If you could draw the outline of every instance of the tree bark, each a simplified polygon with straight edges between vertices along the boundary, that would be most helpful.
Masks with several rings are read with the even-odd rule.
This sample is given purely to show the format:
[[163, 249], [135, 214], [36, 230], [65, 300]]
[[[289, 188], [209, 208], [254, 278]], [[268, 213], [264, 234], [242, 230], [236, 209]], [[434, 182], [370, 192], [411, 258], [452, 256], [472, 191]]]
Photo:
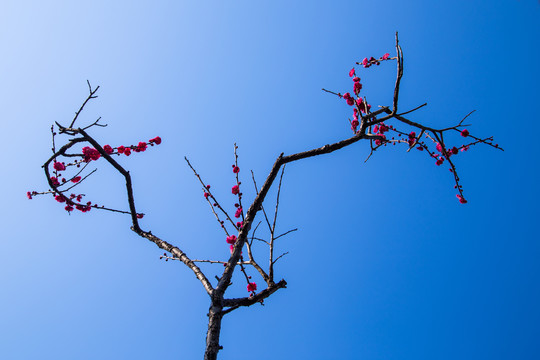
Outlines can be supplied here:
[[222, 348], [219, 344], [219, 340], [221, 327], [221, 323], [223, 315], [222, 311], [223, 307], [221, 305], [217, 305], [213, 302], [210, 307], [208, 315], [209, 319], [207, 335], [206, 342], [206, 348], [204, 358], [204, 360], [217, 360], [217, 355], [220, 349]]

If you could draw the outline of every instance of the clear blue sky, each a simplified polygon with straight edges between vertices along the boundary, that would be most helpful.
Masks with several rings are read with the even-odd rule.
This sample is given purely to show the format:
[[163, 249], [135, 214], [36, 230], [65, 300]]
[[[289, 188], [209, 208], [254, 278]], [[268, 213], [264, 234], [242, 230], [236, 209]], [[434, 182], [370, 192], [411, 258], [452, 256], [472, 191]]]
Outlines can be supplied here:
[[[406, 153], [403, 148], [385, 148], [365, 163], [369, 144], [359, 143], [331, 155], [292, 164], [286, 168], [278, 227], [284, 231], [297, 226], [300, 230], [278, 244], [278, 251], [290, 251], [275, 271], [290, 284], [259, 305], [226, 315], [222, 330], [220, 359], [539, 359], [540, 346], [538, 201], [539, 165], [535, 135], [538, 131], [540, 4], [536, 1], [268, 1], [4, 1], [0, 15], [0, 114], [4, 136], [1, 153], [3, 202], [0, 213], [3, 234], [0, 246], [0, 358], [8, 360], [51, 359], [201, 359], [203, 353], [209, 301], [201, 285], [183, 264], [159, 261], [160, 249], [130, 232], [128, 217], [95, 211], [69, 215], [50, 198], [26, 199], [25, 191], [47, 189], [41, 166], [50, 153], [50, 123], [69, 121], [87, 95], [86, 80], [101, 86], [99, 98], [88, 106], [81, 120], [89, 122], [100, 116], [110, 126], [93, 132], [104, 144], [125, 145], [161, 135], [164, 144], [143, 154], [122, 159], [133, 175], [138, 209], [147, 214], [141, 226], [177, 245], [194, 258], [227, 258], [228, 252], [224, 238], [201, 196], [199, 186], [182, 159], [187, 155], [224, 203], [231, 204], [233, 142], [238, 143], [242, 180], [249, 185], [248, 169], [253, 169], [261, 184], [278, 153], [290, 154], [348, 137], [350, 109], [340, 100], [319, 90], [323, 87], [342, 92], [350, 89], [349, 68], [364, 57], [394, 52], [394, 31], [399, 31], [405, 59], [400, 108], [406, 110], [428, 101], [428, 106], [410, 117], [437, 126], [452, 125], [473, 109], [470, 131], [482, 136], [493, 135], [506, 152], [479, 146], [456, 159], [469, 204], [458, 204], [449, 172], [418, 152]], [[83, 191], [95, 202], [121, 207], [126, 203], [121, 177], [102, 167]], [[373, 105], [390, 105], [395, 69], [394, 63], [362, 71], [363, 91]], [[237, 277], [229, 295], [246, 296], [245, 284]], [[220, 269], [208, 267], [210, 275]]]

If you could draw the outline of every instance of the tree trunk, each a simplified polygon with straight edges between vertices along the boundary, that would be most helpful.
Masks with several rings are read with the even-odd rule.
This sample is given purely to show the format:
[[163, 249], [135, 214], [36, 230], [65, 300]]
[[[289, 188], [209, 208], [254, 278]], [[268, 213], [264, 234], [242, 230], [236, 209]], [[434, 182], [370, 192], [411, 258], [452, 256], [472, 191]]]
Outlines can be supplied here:
[[222, 306], [212, 304], [209, 310], [208, 315], [209, 319], [205, 351], [204, 360], [216, 360], [217, 358], [218, 351], [222, 348], [219, 344], [219, 340], [221, 327], [221, 323], [223, 315], [222, 312]]

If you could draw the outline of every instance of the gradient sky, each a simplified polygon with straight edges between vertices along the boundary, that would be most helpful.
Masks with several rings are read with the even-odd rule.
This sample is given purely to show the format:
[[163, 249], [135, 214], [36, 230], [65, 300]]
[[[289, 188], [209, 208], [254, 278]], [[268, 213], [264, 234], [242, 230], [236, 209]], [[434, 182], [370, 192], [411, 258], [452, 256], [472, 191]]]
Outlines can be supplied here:
[[[406, 61], [399, 106], [406, 111], [427, 101], [428, 105], [410, 118], [440, 127], [453, 125], [473, 109], [469, 130], [479, 136], [494, 136], [505, 152], [479, 146], [455, 158], [469, 204], [459, 205], [449, 172], [418, 151], [407, 153], [404, 147], [385, 147], [364, 164], [370, 148], [364, 141], [332, 154], [287, 165], [277, 229], [300, 229], [279, 242], [277, 252], [290, 251], [277, 265], [276, 277], [287, 279], [288, 289], [279, 290], [262, 305], [237, 310], [223, 319], [220, 359], [540, 359], [540, 318], [538, 208], [540, 179], [536, 140], [527, 137], [538, 132], [540, 4], [536, 1], [304, 1], [44, 1], [5, 0], [0, 15], [0, 115], [5, 136], [0, 154], [4, 205], [0, 209], [3, 236], [0, 242], [0, 359], [13, 360], [46, 359], [201, 359], [204, 348], [209, 300], [198, 280], [181, 263], [159, 260], [160, 249], [129, 231], [129, 217], [98, 211], [69, 214], [47, 196], [26, 200], [25, 191], [48, 189], [40, 167], [50, 155], [50, 126], [55, 120], [67, 125], [87, 95], [86, 80], [101, 86], [98, 97], [83, 111], [81, 125], [101, 117], [108, 127], [92, 132], [103, 144], [126, 145], [161, 135], [162, 145], [121, 161], [133, 176], [137, 208], [146, 214], [140, 225], [176, 245], [193, 258], [228, 258], [228, 247], [183, 157], [187, 155], [224, 205], [233, 206], [233, 143], [238, 144], [246, 200], [253, 198], [248, 170], [252, 169], [261, 185], [278, 153], [291, 154], [349, 137], [350, 107], [335, 97], [319, 90], [323, 87], [340, 92], [350, 91], [349, 69], [362, 58], [394, 52], [394, 33], [398, 30]], [[80, 189], [94, 202], [126, 208], [122, 178], [103, 165]], [[391, 103], [395, 73], [395, 63], [358, 71], [364, 86], [363, 93], [374, 106]], [[229, 297], [246, 296], [245, 283], [235, 276]], [[204, 267], [211, 278], [221, 269], [213, 265]], [[258, 258], [267, 257], [261, 246]]]

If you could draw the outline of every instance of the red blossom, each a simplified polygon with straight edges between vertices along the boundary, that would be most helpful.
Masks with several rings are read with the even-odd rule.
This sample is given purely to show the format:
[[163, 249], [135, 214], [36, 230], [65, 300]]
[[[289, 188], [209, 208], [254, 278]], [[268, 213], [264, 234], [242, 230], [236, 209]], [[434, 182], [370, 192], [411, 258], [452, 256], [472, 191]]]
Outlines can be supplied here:
[[467, 203], [467, 201], [462, 195], [458, 194], [456, 196], [461, 204], [463, 204]]
[[65, 197], [62, 195], [56, 195], [55, 198], [56, 201], [62, 203], [66, 201]]
[[436, 146], [437, 152], [438, 150], [441, 154], [443, 151], [443, 149], [441, 144], [439, 143], [438, 142]]
[[355, 70], [353, 67], [349, 72], [349, 77], [353, 77], [355, 74]]
[[28, 199], [32, 199], [32, 194], [29, 190], [26, 194]]
[[155, 143], [157, 145], [161, 144], [162, 141], [160, 137], [158, 136], [154, 138], [149, 140], [150, 143]]
[[118, 153], [120, 154], [124, 153], [124, 152], [126, 148], [123, 146], [119, 146], [117, 149]]
[[382, 57], [382, 60], [387, 60], [389, 58], [390, 54], [389, 53], [385, 53]]
[[103, 148], [105, 152], [106, 153], [110, 155], [111, 154], [114, 152], [113, 148], [109, 145], [105, 145]]
[[[356, 101], [357, 106], [358, 108], [361, 112], [366, 113], [366, 110], [364, 102], [362, 98], [358, 98]], [[369, 110], [371, 107], [372, 106], [368, 104], [367, 107], [368, 112]]]
[[130, 156], [131, 152], [131, 148], [127, 147], [126, 149], [125, 147], [124, 153], [126, 156]]
[[234, 216], [237, 218], [239, 218], [241, 216], [242, 212], [242, 207], [238, 207], [236, 211]]
[[74, 210], [73, 206], [70, 205], [66, 205], [65, 208], [66, 211], [70, 212]]
[[137, 219], [142, 219], [144, 216], [144, 214], [138, 214], [140, 213], [136, 214]]
[[439, 157], [437, 161], [436, 160], [436, 165], [439, 166], [444, 162], [444, 158], [443, 157]]
[[461, 131], [461, 136], [465, 137], [469, 136], [469, 131], [466, 129], [465, 129]]
[[72, 180], [71, 178], [71, 182], [76, 183], [80, 181], [81, 179], [81, 177], [79, 176], [74, 177]]
[[53, 185], [55, 186], [59, 186], [61, 184], [57, 181], [59, 180], [55, 177], [51, 177], [50, 179]]
[[361, 89], [362, 89], [362, 84], [359, 82], [355, 82], [353, 88], [355, 94], [357, 95], [359, 94]]
[[210, 195], [208, 192], [204, 192], [204, 197], [207, 199]]
[[93, 160], [95, 161], [99, 159], [101, 155], [100, 154], [95, 148], [85, 147], [83, 147], [82, 151], [84, 156], [84, 160], [85, 162], [89, 162]]
[[238, 174], [240, 170], [238, 166], [233, 165], [233, 173], [237, 174], [237, 172]]
[[137, 146], [137, 150], [143, 152], [147, 149], [147, 144], [144, 142], [139, 142]]
[[67, 168], [65, 168], [65, 164], [63, 163], [58, 162], [54, 162], [53, 166], [55, 170], [59, 171], [63, 171]]
[[347, 92], [347, 93], [344, 94], [343, 97], [346, 101], [349, 106], [355, 105], [354, 104], [354, 100], [351, 96], [351, 94]]
[[227, 236], [226, 241], [229, 244], [233, 245], [237, 241], [237, 237], [234, 235], [229, 235], [231, 236]]
[[232, 188], [232, 194], [236, 195], [239, 194], [239, 187], [238, 185], [234, 185]]
[[249, 283], [248, 283], [247, 287], [247, 291], [249, 292], [253, 292], [257, 290], [257, 286], [255, 282], [251, 282]]
[[236, 226], [239, 228], [241, 228], [243, 224], [243, 223], [244, 222], [240, 221], [236, 223]]
[[454, 146], [451, 150], [451, 153], [454, 155], [458, 154], [459, 151], [458, 151], [457, 147]]

